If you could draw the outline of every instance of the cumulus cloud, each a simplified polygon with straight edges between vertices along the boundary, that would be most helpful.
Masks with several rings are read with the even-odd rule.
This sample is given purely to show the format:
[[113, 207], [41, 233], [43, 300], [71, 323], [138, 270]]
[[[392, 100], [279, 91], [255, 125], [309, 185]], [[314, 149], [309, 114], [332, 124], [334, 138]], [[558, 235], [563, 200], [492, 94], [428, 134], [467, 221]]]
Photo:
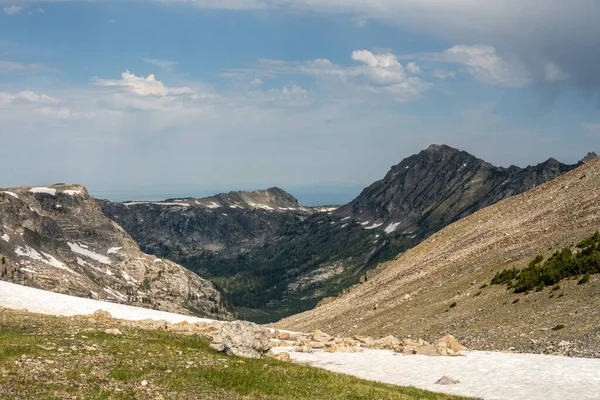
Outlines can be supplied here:
[[167, 88], [162, 82], [157, 80], [154, 74], [151, 74], [146, 77], [139, 77], [127, 71], [126, 71], [121, 74], [121, 79], [117, 80], [94, 78], [94, 83], [99, 86], [124, 88], [135, 94], [142, 96], [154, 96], [165, 97], [171, 95], [175, 96], [182, 95], [194, 95], [194, 90], [188, 87], [181, 87]]
[[3, 12], [7, 15], [14, 15], [19, 14], [23, 11], [23, 7], [22, 7], [15, 5], [9, 5], [11, 6], [3, 7]]
[[424, 92], [430, 88], [432, 84], [417, 77], [408, 76], [407, 71], [415, 73], [421, 69], [413, 62], [406, 70], [392, 53], [374, 53], [365, 49], [352, 52], [351, 59], [359, 63], [359, 65], [344, 66], [333, 63], [327, 59], [319, 59], [296, 62], [268, 59], [262, 59], [255, 68], [239, 69], [231, 70], [220, 76], [238, 79], [251, 76], [259, 76], [267, 78], [290, 75], [305, 75], [312, 76], [320, 80], [330, 80], [340, 82], [352, 88], [368, 92], [387, 95], [400, 102], [408, 101], [420, 98]]
[[414, 74], [419, 74], [422, 72], [420, 67], [414, 62], [410, 62], [406, 65], [406, 69], [407, 69], [409, 73]]

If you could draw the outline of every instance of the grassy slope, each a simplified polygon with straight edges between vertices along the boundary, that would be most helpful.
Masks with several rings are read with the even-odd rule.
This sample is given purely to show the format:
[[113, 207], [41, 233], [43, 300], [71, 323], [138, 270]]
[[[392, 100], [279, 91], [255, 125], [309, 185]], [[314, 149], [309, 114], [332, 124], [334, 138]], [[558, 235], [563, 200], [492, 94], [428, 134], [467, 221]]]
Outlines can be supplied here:
[[[451, 396], [436, 394], [412, 388], [405, 388], [370, 382], [313, 368], [269, 360], [250, 360], [224, 356], [210, 349], [207, 342], [199, 338], [160, 331], [145, 331], [127, 327], [114, 320], [101, 322], [83, 318], [62, 318], [0, 309], [0, 399], [62, 399], [66, 398], [89, 399], [243, 399], [456, 399]], [[124, 334], [116, 335], [104, 333], [106, 328], [117, 328]], [[142, 386], [144, 379], [149, 384]]]

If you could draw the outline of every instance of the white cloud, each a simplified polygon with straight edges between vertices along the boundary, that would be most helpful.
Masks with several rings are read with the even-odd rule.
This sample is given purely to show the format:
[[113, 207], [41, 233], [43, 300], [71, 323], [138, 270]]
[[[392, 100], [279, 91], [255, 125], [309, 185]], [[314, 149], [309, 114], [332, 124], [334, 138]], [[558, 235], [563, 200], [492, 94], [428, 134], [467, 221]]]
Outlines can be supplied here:
[[568, 75], [563, 72], [559, 66], [553, 63], [547, 63], [545, 66], [545, 80], [550, 81], [557, 81], [564, 80], [568, 79]]
[[95, 78], [94, 83], [99, 86], [111, 87], [112, 86], [125, 88], [134, 93], [141, 96], [155, 96], [164, 97], [169, 96], [190, 95], [194, 95], [194, 90], [188, 87], [180, 87], [168, 88], [160, 81], [156, 80], [155, 75], [151, 73], [147, 78], [137, 76], [126, 70], [121, 76], [121, 80], [115, 80]]
[[247, 96], [255, 102], [262, 103], [266, 103], [277, 106], [301, 107], [311, 105], [314, 101], [314, 94], [309, 90], [303, 88], [295, 84], [291, 84], [280, 89], [271, 89], [264, 91], [250, 91]]
[[[219, 76], [239, 79], [246, 77], [259, 76], [263, 78], [272, 78], [276, 76], [297, 75], [306, 75], [315, 77], [319, 82], [329, 81], [334, 82], [340, 82], [351, 88], [373, 93], [385, 94], [397, 101], [403, 102], [420, 98], [424, 92], [430, 88], [431, 84], [416, 77], [409, 77], [404, 68], [392, 53], [374, 53], [368, 50], [356, 50], [351, 55], [352, 60], [357, 61], [361, 65], [345, 66], [337, 65], [326, 59], [320, 59], [298, 62], [291, 62], [280, 60], [262, 59], [256, 68], [237, 69], [229, 71]], [[418, 67], [415, 63], [410, 68], [415, 72]]]
[[14, 15], [19, 14], [23, 11], [23, 7], [15, 5], [12, 5], [5, 7], [2, 9], [5, 14], [8, 15]]
[[16, 93], [0, 92], [0, 104], [10, 104], [18, 102], [41, 103], [54, 103], [58, 102], [58, 100], [44, 94], [38, 94], [32, 91], [21, 91]]
[[419, 66], [414, 62], [410, 62], [406, 65], [406, 69], [407, 69], [409, 73], [414, 74], [419, 74], [422, 72]]
[[143, 61], [148, 64], [157, 66], [164, 69], [172, 68], [178, 64], [178, 62], [174, 61], [152, 58], [142, 58]]
[[437, 78], [441, 80], [444, 80], [453, 78], [457, 75], [455, 71], [450, 71], [442, 69], [437, 69], [433, 71], [432, 75]]
[[11, 61], [4, 61], [0, 60], [0, 73], [12, 73], [19, 72], [23, 73], [36, 72], [58, 72], [57, 68], [50, 67], [42, 64], [36, 63], [26, 63]]
[[260, 79], [258, 78], [254, 78], [250, 83], [251, 86], [261, 86], [263, 83], [264, 82]]
[[55, 119], [64, 120], [71, 118], [80, 119], [78, 118], [88, 119], [95, 118], [96, 114], [93, 112], [73, 112], [70, 108], [66, 107], [54, 108], [56, 107], [43, 107], [35, 110], [37, 114], [47, 117]]
[[521, 87], [529, 84], [532, 80], [532, 76], [521, 64], [514, 60], [508, 61], [499, 56], [495, 48], [491, 46], [481, 45], [456, 45], [449, 49], [438, 53], [423, 53], [415, 55], [404, 56], [401, 58], [415, 58], [425, 60], [441, 62], [456, 63], [464, 65], [467, 72], [480, 82], [496, 86], [513, 87]]

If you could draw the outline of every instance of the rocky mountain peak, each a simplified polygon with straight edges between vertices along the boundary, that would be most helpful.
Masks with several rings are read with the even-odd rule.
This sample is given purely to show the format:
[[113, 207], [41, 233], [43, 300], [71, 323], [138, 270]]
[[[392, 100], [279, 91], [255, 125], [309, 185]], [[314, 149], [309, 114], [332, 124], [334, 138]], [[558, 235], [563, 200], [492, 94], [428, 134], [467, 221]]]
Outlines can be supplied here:
[[97, 203], [83, 186], [77, 185], [56, 184], [42, 187], [20, 187], [0, 190], [0, 279], [60, 293], [184, 313], [192, 312], [206, 316], [231, 318], [230, 312], [220, 303], [220, 295], [211, 284], [172, 261], [162, 260], [142, 253], [137, 245], [122, 228], [104, 216]]
[[582, 163], [586, 163], [593, 160], [597, 158], [599, 156], [594, 152], [590, 152], [579, 162]]

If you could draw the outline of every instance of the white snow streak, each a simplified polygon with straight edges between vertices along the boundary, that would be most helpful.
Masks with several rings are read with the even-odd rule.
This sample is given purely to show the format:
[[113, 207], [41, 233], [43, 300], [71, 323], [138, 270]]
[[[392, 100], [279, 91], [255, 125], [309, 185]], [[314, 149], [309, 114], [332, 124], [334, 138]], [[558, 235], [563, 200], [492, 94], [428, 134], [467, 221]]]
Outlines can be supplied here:
[[365, 229], [370, 230], [375, 229], [383, 225], [383, 223], [373, 223], [373, 225], [366, 227], [365, 228]]
[[112, 265], [112, 261], [109, 257], [102, 255], [86, 249], [80, 245], [68, 242], [68, 245], [74, 253], [81, 255], [107, 265]]
[[62, 193], [72, 196], [78, 195], [83, 193], [82, 192], [81, 190], [63, 190]]
[[64, 264], [51, 255], [46, 253], [41, 253], [34, 249], [28, 246], [22, 247], [18, 245], [15, 249], [15, 253], [19, 256], [23, 257], [27, 257], [34, 260], [42, 262], [53, 267], [65, 270], [75, 274], [77, 274], [69, 268]]
[[1, 239], [8, 243], [10, 242], [10, 238], [8, 234], [4, 233], [6, 234], [3, 234], [0, 238]]
[[386, 234], [389, 234], [395, 231], [401, 223], [392, 223], [386, 227], [384, 231], [385, 231]]
[[8, 191], [3, 191], [3, 193], [4, 193], [15, 198], [19, 199], [18, 195], [12, 192]]
[[118, 251], [122, 249], [122, 247], [112, 247], [108, 249], [107, 253], [110, 254], [114, 254], [118, 252]]
[[56, 189], [45, 187], [34, 187], [29, 190], [29, 192], [34, 193], [43, 193], [52, 195], [56, 195]]

